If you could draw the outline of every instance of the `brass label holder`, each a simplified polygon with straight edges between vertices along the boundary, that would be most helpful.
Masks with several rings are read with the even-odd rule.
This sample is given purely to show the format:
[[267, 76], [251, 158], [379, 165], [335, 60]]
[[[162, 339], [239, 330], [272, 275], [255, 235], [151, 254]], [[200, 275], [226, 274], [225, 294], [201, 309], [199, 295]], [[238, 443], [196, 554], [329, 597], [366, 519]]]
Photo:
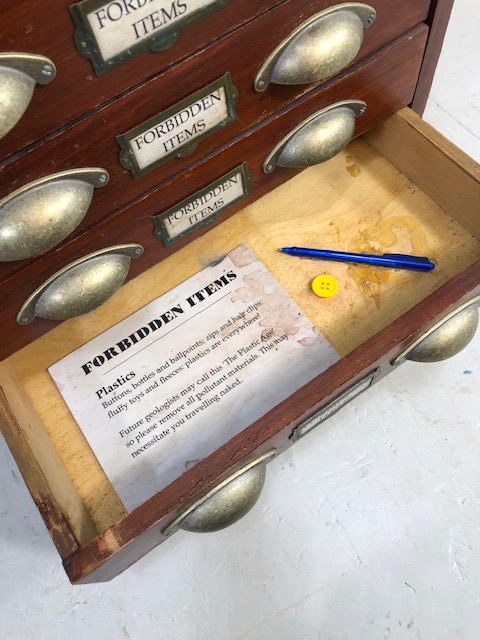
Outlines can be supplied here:
[[155, 238], [161, 241], [166, 246], [187, 235], [200, 227], [213, 223], [222, 213], [250, 194], [251, 176], [247, 164], [244, 163], [162, 213], [153, 217]]
[[236, 119], [236, 105], [238, 98], [238, 91], [232, 82], [231, 74], [228, 72], [220, 78], [126, 132], [116, 137], [121, 150], [120, 159], [122, 166], [129, 170], [133, 178], [138, 178], [174, 158], [182, 158], [190, 155], [201, 141], [229, 123]]
[[83, 0], [68, 7], [76, 27], [75, 34], [75, 44], [80, 53], [90, 60], [96, 75], [101, 76], [147, 50], [160, 52], [174, 44], [180, 32], [226, 6], [228, 0], [172, 0], [168, 2], [161, 0], [132, 0], [128, 2], [97, 0]]

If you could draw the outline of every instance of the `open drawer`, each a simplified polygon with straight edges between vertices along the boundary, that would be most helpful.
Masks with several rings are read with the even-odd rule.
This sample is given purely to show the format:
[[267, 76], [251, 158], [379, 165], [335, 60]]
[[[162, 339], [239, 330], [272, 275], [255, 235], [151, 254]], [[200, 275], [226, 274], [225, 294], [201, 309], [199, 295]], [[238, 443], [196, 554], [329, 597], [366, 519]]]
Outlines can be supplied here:
[[[480, 168], [411, 111], [404, 109], [324, 164], [307, 169], [254, 204], [241, 211], [120, 289], [109, 301], [90, 314], [69, 320], [0, 363], [1, 401], [0, 426], [62, 558], [71, 583], [109, 580], [180, 528], [197, 531], [214, 530], [236, 520], [254, 504], [262, 488], [267, 462], [406, 359], [432, 361], [452, 356], [469, 342], [477, 326], [480, 295]], [[241, 244], [246, 244], [340, 355], [341, 359], [161, 490], [128, 514], [50, 378], [47, 367]], [[409, 253], [429, 256], [437, 265], [431, 273], [381, 269], [350, 264], [301, 260], [280, 254], [276, 248], [292, 244], [374, 253]], [[310, 289], [311, 278], [325, 271], [336, 276], [340, 289], [334, 297], [320, 300]]]

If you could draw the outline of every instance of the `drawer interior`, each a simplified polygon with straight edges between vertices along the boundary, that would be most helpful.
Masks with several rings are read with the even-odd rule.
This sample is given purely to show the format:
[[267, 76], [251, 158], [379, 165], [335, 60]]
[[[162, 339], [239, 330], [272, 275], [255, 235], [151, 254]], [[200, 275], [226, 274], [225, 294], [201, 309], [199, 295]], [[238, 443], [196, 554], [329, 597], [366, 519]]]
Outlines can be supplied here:
[[[480, 217], [478, 213], [480, 172], [477, 166], [408, 110], [404, 110], [370, 133], [355, 141], [331, 161], [306, 170], [123, 287], [106, 304], [86, 316], [67, 321], [0, 364], [0, 382], [19, 429], [18, 447], [28, 447], [45, 477], [47, 485], [79, 543], [84, 544], [120, 520], [126, 512], [50, 378], [47, 367], [131, 313], [167, 291], [240, 244], [246, 243], [343, 358], [480, 258]], [[279, 253], [276, 248], [293, 245], [373, 253], [403, 253], [427, 256], [437, 264], [433, 272], [423, 273], [296, 258]], [[334, 274], [339, 283], [338, 293], [330, 299], [320, 299], [311, 292], [311, 280], [320, 273]]]

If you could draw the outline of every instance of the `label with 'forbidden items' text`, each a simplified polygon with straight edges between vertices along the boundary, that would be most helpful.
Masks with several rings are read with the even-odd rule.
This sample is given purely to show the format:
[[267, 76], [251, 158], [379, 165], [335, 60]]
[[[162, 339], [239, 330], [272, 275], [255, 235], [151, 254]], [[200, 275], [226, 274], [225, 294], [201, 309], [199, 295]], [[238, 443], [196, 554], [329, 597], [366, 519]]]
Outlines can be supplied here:
[[242, 244], [213, 266], [206, 268], [51, 366], [49, 372], [117, 493], [128, 510], [133, 509], [184, 473], [191, 465], [207, 456], [339, 359], [338, 355], [246, 246]]
[[228, 0], [83, 0], [70, 6], [70, 11], [77, 28], [75, 38], [76, 46], [82, 54], [90, 59], [97, 75], [101, 75], [146, 50], [162, 51], [174, 43], [180, 31], [194, 24], [226, 6]]
[[251, 175], [245, 162], [211, 184], [159, 215], [153, 217], [155, 237], [167, 245], [200, 227], [211, 223], [216, 220], [218, 216], [246, 197], [250, 191]]
[[192, 152], [201, 140], [236, 118], [235, 107], [238, 95], [237, 91], [232, 83], [230, 73], [227, 73], [219, 79], [166, 110], [156, 115], [125, 133], [116, 137], [121, 149], [120, 160], [122, 165], [130, 171], [133, 177], [139, 177], [156, 167], [175, 157], [183, 157]]

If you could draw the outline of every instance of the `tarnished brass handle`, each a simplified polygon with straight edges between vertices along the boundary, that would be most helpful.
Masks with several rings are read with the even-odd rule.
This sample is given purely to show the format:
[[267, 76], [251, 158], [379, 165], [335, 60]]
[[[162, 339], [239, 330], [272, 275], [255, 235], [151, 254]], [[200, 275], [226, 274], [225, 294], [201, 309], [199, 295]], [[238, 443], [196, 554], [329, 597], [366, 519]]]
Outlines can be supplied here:
[[17, 315], [17, 322], [22, 325], [30, 323], [37, 317], [52, 320], [63, 320], [85, 314], [101, 305], [117, 291], [123, 284], [128, 273], [131, 259], [140, 256], [143, 252], [143, 248], [139, 243], [113, 246], [90, 254], [66, 266], [51, 277], [28, 298]]
[[270, 83], [285, 85], [295, 85], [322, 81], [336, 74], [348, 65], [356, 56], [363, 42], [364, 30], [373, 24], [376, 18], [376, 12], [371, 6], [359, 3], [344, 3], [329, 8], [311, 17], [294, 30], [269, 56], [258, 72], [254, 82], [254, 87], [257, 92], [265, 91]]
[[474, 337], [479, 321], [478, 307], [480, 303], [480, 295], [476, 297], [459, 307], [443, 318], [416, 340], [391, 363], [397, 365], [406, 360], [421, 362], [435, 362], [447, 359], [455, 355], [465, 348]]
[[106, 170], [99, 168], [86, 168], [66, 171], [51, 175], [32, 182], [13, 192], [0, 201], [0, 262], [20, 260], [37, 256], [47, 251], [58, 244], [80, 224], [89, 208], [95, 187], [101, 187], [108, 183], [109, 175]]
[[289, 168], [303, 168], [325, 162], [340, 152], [352, 139], [355, 129], [355, 118], [366, 111], [366, 103], [359, 100], [351, 100], [336, 103], [315, 113], [301, 123], [282, 139], [268, 156], [263, 165], [264, 173], [271, 173], [277, 165]]
[[0, 53], [0, 85], [1, 89], [0, 112], [0, 139], [4, 137], [19, 121], [30, 103], [36, 84], [46, 85], [56, 77], [56, 68], [52, 61], [45, 56], [25, 53]]
[[195, 532], [214, 532], [231, 525], [245, 515], [256, 503], [262, 491], [266, 475], [266, 465], [276, 454], [274, 449], [247, 464], [229, 477], [193, 504], [182, 513], [162, 531], [162, 535], [169, 536], [179, 529]]

